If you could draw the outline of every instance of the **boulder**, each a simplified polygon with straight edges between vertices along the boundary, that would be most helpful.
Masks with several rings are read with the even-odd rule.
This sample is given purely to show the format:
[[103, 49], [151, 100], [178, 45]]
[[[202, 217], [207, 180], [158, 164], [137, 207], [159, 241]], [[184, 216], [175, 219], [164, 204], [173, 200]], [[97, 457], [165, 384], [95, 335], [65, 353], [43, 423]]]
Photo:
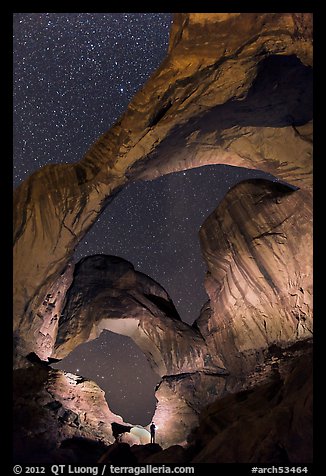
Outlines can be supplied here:
[[78, 463], [78, 454], [85, 445], [93, 449], [89, 457], [89, 461], [94, 461], [94, 454], [103, 453], [105, 447], [114, 442], [111, 426], [111, 422], [123, 423], [122, 418], [109, 410], [103, 391], [93, 382], [76, 375], [53, 369], [43, 364], [34, 363], [27, 368], [18, 369], [14, 371], [13, 379], [14, 401], [14, 458], [17, 463], [26, 464], [48, 464], [72, 460]]
[[303, 347], [292, 353], [282, 352], [280, 357], [274, 358], [272, 364], [273, 374], [268, 381], [264, 380], [243, 391], [226, 396], [206, 408], [200, 415], [200, 424], [193, 437], [193, 448], [197, 454], [192, 458], [191, 463], [250, 463], [277, 464], [284, 465], [313, 463], [312, 386], [312, 357], [311, 350]]

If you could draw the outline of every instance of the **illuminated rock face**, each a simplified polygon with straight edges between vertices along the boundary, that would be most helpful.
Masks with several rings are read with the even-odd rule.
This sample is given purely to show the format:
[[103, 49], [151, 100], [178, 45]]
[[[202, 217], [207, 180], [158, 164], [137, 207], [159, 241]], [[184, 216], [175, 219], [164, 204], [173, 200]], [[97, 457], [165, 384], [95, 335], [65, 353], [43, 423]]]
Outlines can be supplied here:
[[25, 333], [22, 326], [21, 332], [16, 334], [14, 353], [16, 367], [25, 366], [26, 362], [23, 356], [34, 352], [41, 360], [47, 361], [48, 357], [52, 354], [54, 345], [57, 337], [58, 327], [67, 292], [72, 283], [73, 277], [74, 265], [70, 262], [65, 269], [60, 275], [57, 280], [53, 282], [44, 295], [39, 307], [34, 309], [32, 313], [34, 317], [27, 332]]
[[164, 377], [158, 386], [155, 395], [158, 402], [153, 419], [158, 426], [157, 435], [157, 441], [164, 449], [175, 444], [185, 446], [187, 443], [187, 438], [191, 430], [199, 425], [199, 415], [203, 408], [225, 394], [226, 389], [227, 377], [219, 375], [213, 375], [203, 372], [194, 372], [177, 376], [170, 376]]
[[66, 356], [79, 344], [96, 338], [105, 329], [130, 337], [142, 349], [154, 371], [162, 376], [202, 370], [224, 374], [225, 370], [218, 357], [212, 357], [199, 331], [182, 322], [171, 300], [163, 288], [148, 276], [134, 270], [133, 265], [122, 258], [103, 255], [96, 255], [82, 259], [75, 267], [73, 284], [69, 290], [60, 323], [54, 351], [49, 356], [60, 359]]
[[[43, 359], [52, 356], [64, 356], [80, 342], [94, 338], [105, 328], [132, 336], [148, 357], [153, 367], [164, 377], [157, 391], [158, 405], [154, 419], [164, 440], [164, 445], [185, 444], [190, 431], [197, 425], [209, 424], [201, 414], [203, 407], [251, 386], [256, 387], [272, 376], [275, 369], [265, 361], [272, 346], [283, 348], [310, 338], [312, 331], [312, 230], [312, 16], [308, 14], [224, 14], [176, 14], [172, 28], [168, 56], [141, 91], [137, 93], [119, 122], [99, 139], [79, 163], [47, 166], [31, 176], [14, 193], [14, 307], [15, 363], [18, 368], [27, 365], [25, 356], [33, 352]], [[208, 271], [205, 285], [210, 299], [193, 328], [185, 325], [174, 314], [157, 304], [170, 301], [163, 289], [126, 266], [122, 287], [115, 280], [96, 294], [90, 285], [90, 300], [83, 300], [83, 308], [78, 310], [78, 278], [74, 284], [60, 323], [52, 320], [51, 303], [57, 315], [65, 302], [56, 292], [62, 289], [64, 295], [70, 284], [73, 270], [68, 264], [75, 247], [113, 197], [130, 180], [150, 180], [168, 173], [207, 164], [222, 164], [264, 170], [300, 189], [295, 191], [264, 182], [244, 183], [236, 186], [203, 225], [200, 234], [202, 249]], [[296, 422], [291, 438], [299, 438], [310, 446], [309, 425], [301, 427], [290, 411], [285, 414], [281, 440], [286, 437], [286, 423]], [[198, 461], [224, 450], [219, 439], [212, 444], [206, 440]], [[252, 456], [244, 450], [243, 457], [256, 461], [268, 458], [268, 448], [263, 448]], [[99, 319], [87, 321], [94, 302], [101, 311]], [[231, 423], [227, 435], [228, 441], [233, 441], [239, 430]], [[257, 442], [264, 439], [269, 425], [253, 434]], [[264, 395], [257, 392], [256, 408], [264, 408]], [[300, 393], [295, 412], [304, 409], [304, 395]], [[287, 396], [290, 409], [295, 386], [290, 385]], [[105, 295], [112, 286], [109, 307], [104, 308]], [[283, 383], [292, 371], [283, 365]], [[242, 407], [230, 397], [235, 414]], [[207, 369], [207, 354], [214, 360], [213, 368]], [[154, 356], [150, 356], [153, 342], [159, 350]], [[172, 342], [175, 352], [166, 351]], [[91, 257], [79, 267], [93, 262]], [[115, 291], [119, 299], [113, 305]], [[296, 458], [290, 448], [289, 458]]]
[[44, 365], [35, 364], [27, 368], [15, 370], [13, 379], [15, 399], [14, 404], [14, 439], [15, 461], [23, 463], [50, 463], [58, 462], [62, 458], [68, 461], [77, 463], [73, 452], [67, 449], [73, 445], [73, 441], [98, 442], [98, 447], [92, 446], [95, 455], [98, 450], [99, 456], [103, 453], [106, 446], [114, 442], [111, 426], [111, 422], [123, 423], [122, 417], [112, 413], [109, 409], [102, 390], [93, 382], [78, 376], [45, 367]]
[[201, 246], [208, 270], [205, 286], [210, 299], [209, 304], [198, 320], [197, 324], [212, 354], [218, 354], [231, 374], [240, 376], [250, 372], [263, 361], [262, 351], [272, 344], [285, 346], [298, 340], [310, 338], [313, 332], [312, 313], [312, 289], [311, 270], [313, 245], [312, 240], [312, 198], [310, 192], [304, 190], [294, 191], [279, 184], [257, 180], [239, 184], [225, 196], [224, 200], [212, 215], [206, 219], [200, 231]]

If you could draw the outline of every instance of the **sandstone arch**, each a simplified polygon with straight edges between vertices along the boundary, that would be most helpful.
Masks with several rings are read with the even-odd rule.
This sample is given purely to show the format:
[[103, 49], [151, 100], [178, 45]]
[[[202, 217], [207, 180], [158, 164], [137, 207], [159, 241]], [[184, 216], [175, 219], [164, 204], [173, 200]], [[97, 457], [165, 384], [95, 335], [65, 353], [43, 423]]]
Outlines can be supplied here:
[[[208, 14], [204, 17], [196, 14], [183, 14], [176, 17], [172, 28], [169, 52], [167, 58], [145, 86], [135, 97], [118, 123], [92, 146], [84, 158], [77, 164], [48, 166], [35, 173], [14, 192], [14, 327], [19, 353], [26, 355], [31, 350], [31, 342], [42, 323], [35, 320], [34, 310], [39, 307], [51, 285], [65, 268], [75, 246], [96, 219], [102, 209], [127, 180], [142, 176], [141, 170], [147, 169], [146, 178], [171, 171], [172, 160], [168, 161], [167, 169], [160, 170], [152, 156], [158, 149], [161, 162], [167, 158], [163, 145], [171, 135], [177, 154], [181, 151], [173, 131], [199, 118], [231, 100], [238, 101], [245, 98], [258, 72], [258, 64], [272, 55], [296, 55], [304, 65], [312, 65], [311, 14], [243, 14], [229, 17], [222, 14]], [[225, 163], [252, 167], [258, 161], [258, 167], [294, 184], [300, 179], [300, 185], [311, 189], [311, 123], [293, 128], [293, 119], [288, 117], [288, 126], [252, 129], [235, 128], [227, 129], [218, 137], [211, 133], [205, 133], [196, 141], [197, 132], [192, 127], [188, 146], [183, 153], [191, 156], [189, 167], [205, 163]], [[170, 143], [167, 151], [172, 158], [174, 152]], [[159, 112], [162, 108], [166, 111], [161, 118]], [[186, 167], [180, 155], [179, 163]], [[256, 113], [254, 108], [248, 114]]]
[[[63, 280], [65, 292], [72, 282], [71, 258], [75, 246], [92, 225], [103, 209], [129, 180], [149, 180], [169, 172], [216, 163], [256, 168], [270, 173], [300, 189], [287, 193], [276, 184], [246, 183], [234, 187], [219, 209], [207, 219], [201, 231], [202, 246], [209, 272], [206, 283], [211, 299], [190, 334], [200, 339], [201, 343], [230, 373], [229, 377], [202, 372], [204, 365], [188, 376], [184, 364], [178, 366], [160, 362], [161, 372], [178, 372], [165, 376], [156, 394], [159, 400], [155, 420], [164, 422], [167, 435], [170, 423], [180, 417], [172, 440], [167, 439], [166, 444], [185, 443], [190, 428], [196, 425], [202, 408], [226, 393], [236, 392], [272, 375], [270, 347], [275, 344], [284, 350], [299, 341], [308, 342], [312, 333], [312, 116], [311, 111], [312, 15], [308, 13], [244, 14], [176, 14], [171, 33], [168, 56], [141, 91], [137, 94], [120, 120], [92, 146], [83, 159], [76, 164], [47, 166], [34, 174], [14, 192], [14, 311], [15, 367], [28, 366], [27, 355], [42, 348], [41, 359], [49, 356], [57, 336], [59, 319], [51, 321], [53, 315], [51, 305], [46, 316], [38, 311], [51, 303], [60, 311], [65, 297], [52, 299], [59, 280]], [[256, 279], [247, 278], [254, 271]], [[181, 324], [175, 319], [175, 330]], [[289, 352], [294, 359], [297, 351]]]
[[79, 344], [96, 338], [105, 329], [130, 337], [143, 351], [154, 371], [160, 376], [190, 373], [194, 370], [225, 374], [225, 369], [219, 358], [211, 355], [199, 331], [182, 322], [168, 295], [160, 285], [147, 276], [134, 270], [132, 264], [121, 258], [104, 255], [95, 255], [83, 259], [76, 265], [73, 283], [69, 290], [65, 307], [61, 318], [55, 345], [50, 358], [64, 358]]

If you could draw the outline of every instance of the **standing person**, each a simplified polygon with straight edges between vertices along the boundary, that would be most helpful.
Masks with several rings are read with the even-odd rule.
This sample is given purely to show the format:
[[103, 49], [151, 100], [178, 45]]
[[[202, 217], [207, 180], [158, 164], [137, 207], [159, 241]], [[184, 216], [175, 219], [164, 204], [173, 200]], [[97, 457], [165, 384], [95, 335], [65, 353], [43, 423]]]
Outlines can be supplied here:
[[151, 442], [151, 443], [155, 443], [155, 433], [156, 427], [154, 422], [152, 422], [150, 426]]

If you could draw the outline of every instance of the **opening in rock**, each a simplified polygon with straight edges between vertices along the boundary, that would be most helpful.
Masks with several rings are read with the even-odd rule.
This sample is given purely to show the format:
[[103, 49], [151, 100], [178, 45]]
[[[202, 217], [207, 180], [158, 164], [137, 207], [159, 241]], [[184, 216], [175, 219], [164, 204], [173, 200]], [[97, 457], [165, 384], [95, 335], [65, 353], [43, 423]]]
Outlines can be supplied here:
[[199, 316], [200, 310], [207, 300], [204, 284], [206, 269], [201, 253], [198, 234], [200, 228], [206, 217], [212, 213], [230, 188], [240, 181], [252, 178], [265, 178], [275, 182], [276, 178], [261, 171], [223, 165], [209, 165], [166, 175], [151, 181], [144, 181], [128, 184], [111, 202], [76, 250], [75, 255], [76, 261], [91, 254], [107, 254], [121, 257], [131, 262], [137, 270], [149, 276], [159, 283], [169, 294], [182, 320], [190, 324]]
[[156, 407], [156, 400], [154, 395], [155, 387], [160, 380], [159, 376], [152, 371], [144, 355], [130, 338], [105, 330], [97, 339], [79, 346], [61, 361], [51, 366], [59, 369], [79, 375], [94, 381], [105, 391], [105, 396], [111, 411], [123, 417], [125, 422], [146, 426], [150, 423]]
[[[133, 183], [127, 186], [110, 204], [75, 253], [76, 260], [82, 256], [97, 253], [119, 256], [131, 262], [137, 270], [148, 275], [164, 287], [172, 299], [182, 319], [190, 324], [199, 316], [201, 308], [208, 299], [204, 286], [206, 267], [201, 254], [198, 232], [206, 217], [214, 211], [229, 189], [242, 180], [253, 178], [263, 178], [278, 181], [275, 177], [260, 171], [221, 165], [211, 165], [167, 175], [153, 181]], [[149, 423], [155, 410], [154, 388], [160, 378], [153, 373], [141, 350], [130, 339], [106, 331], [96, 340], [78, 347], [56, 367], [77, 373], [94, 380], [106, 391], [106, 396], [110, 409], [122, 416], [126, 421], [145, 425]], [[147, 297], [160, 308], [163, 304], [156, 298]]]
[[[224, 124], [218, 130], [216, 123], [213, 119], [217, 117], [223, 118], [224, 121], [226, 116], [221, 114], [221, 108], [217, 107], [213, 110], [211, 115], [205, 116], [206, 122], [209, 122], [212, 132], [214, 136], [212, 141], [207, 143], [203, 140], [199, 142], [201, 147], [204, 149], [206, 145], [210, 146], [213, 142], [214, 138], [218, 136], [219, 132], [225, 130], [228, 125], [230, 126], [227, 131], [226, 135], [233, 141], [232, 132], [230, 129], [234, 126], [255, 127], [269, 129], [273, 126], [276, 126], [280, 129], [286, 126], [297, 126], [309, 119], [312, 116], [308, 115], [302, 114], [302, 102], [297, 102], [297, 95], [294, 96], [296, 107], [291, 112], [291, 108], [284, 107], [284, 104], [288, 102], [284, 100], [288, 98], [282, 94], [278, 94], [280, 90], [278, 78], [273, 77], [273, 82], [275, 79], [275, 84], [268, 84], [271, 88], [265, 86], [261, 89], [256, 90], [260, 94], [256, 94], [257, 104], [255, 100], [252, 100], [251, 105], [255, 107], [248, 108], [248, 101], [243, 101], [240, 108], [238, 98], [233, 99], [235, 107], [232, 112], [229, 123]], [[161, 283], [163, 278], [167, 284], [163, 283], [173, 297], [173, 293], [177, 294], [175, 300], [177, 300], [178, 292], [183, 293], [182, 302], [179, 302], [180, 306], [185, 306], [185, 302], [190, 309], [192, 314], [188, 313], [188, 316], [183, 312], [184, 319], [190, 322], [197, 316], [197, 310], [194, 303], [200, 303], [200, 287], [199, 282], [202, 282], [198, 277], [197, 271], [200, 270], [200, 264], [195, 261], [193, 262], [193, 256], [188, 253], [188, 251], [193, 249], [185, 239], [188, 238], [187, 233], [189, 229], [186, 226], [178, 227], [178, 223], [173, 223], [173, 220], [168, 218], [163, 218], [167, 222], [167, 226], [163, 227], [168, 234], [171, 230], [173, 235], [180, 235], [180, 240], [183, 244], [179, 251], [175, 246], [168, 260], [166, 255], [164, 261], [168, 264], [170, 271], [170, 275], [164, 277], [161, 268], [153, 262], [152, 263], [148, 262], [145, 264], [148, 268], [148, 274], [153, 277], [153, 267], [157, 266], [158, 280]], [[164, 254], [164, 252], [158, 252], [159, 247], [153, 246], [153, 239], [157, 239], [155, 234], [153, 237], [153, 232], [152, 225], [149, 220], [151, 219], [151, 213], [149, 213], [143, 221], [143, 227], [140, 236], [136, 234], [136, 240], [134, 245], [140, 243], [140, 251], [145, 252], [145, 258], [139, 258], [139, 251], [137, 250], [133, 257], [140, 260], [138, 265], [140, 269], [144, 270], [144, 260], [148, 254], [151, 258], [156, 254]], [[184, 200], [183, 193], [180, 193], [180, 189], [173, 187], [166, 187], [170, 194], [175, 200], [176, 208], [180, 208], [183, 217], [187, 216], [185, 215], [191, 204], [197, 205], [198, 200], [196, 194], [189, 195], [190, 199]], [[184, 133], [178, 145], [180, 145], [179, 150], [185, 154], [189, 154], [189, 150], [182, 146], [182, 141], [188, 137], [187, 133], [191, 132], [194, 141], [195, 140], [202, 139], [194, 134], [197, 132], [194, 128], [194, 122], [190, 126], [190, 131], [185, 128]], [[153, 119], [154, 123], [166, 115], [169, 119], [169, 111], [170, 103], [167, 102], [155, 117], [153, 114]], [[275, 111], [275, 104], [270, 104], [270, 97], [273, 96], [273, 91], [276, 91], [276, 95], [281, 107], [277, 111], [278, 117], [271, 116], [270, 111]], [[267, 104], [264, 103], [259, 115], [257, 115], [256, 105], [261, 103], [261, 95], [262, 93], [267, 100]], [[204, 93], [202, 97], [198, 96], [198, 105], [201, 109], [201, 99], [208, 99], [206, 93], [210, 91], [206, 89], [206, 84], [203, 84]], [[297, 51], [296, 47], [292, 48], [287, 47], [288, 43], [286, 41], [285, 44], [284, 49], [275, 49], [280, 52], [293, 51]], [[241, 151], [243, 154], [243, 162], [236, 162], [237, 165], [242, 165], [249, 162], [246, 157], [246, 151], [241, 147]], [[215, 191], [210, 187], [208, 195], [214, 199], [214, 208], [216, 207], [218, 200], [213, 192]], [[150, 243], [147, 247], [145, 246], [146, 240], [143, 239], [147, 232], [147, 230], [151, 231], [152, 235], [149, 237]], [[127, 223], [127, 227], [121, 230], [122, 236], [131, 232], [128, 231], [132, 226]], [[107, 232], [101, 236], [99, 236], [99, 240], [102, 242], [102, 246], [106, 242]], [[126, 213], [127, 203], [124, 199], [122, 214], [124, 216], [131, 212]], [[193, 273], [188, 273], [189, 269], [185, 265], [185, 263], [192, 263], [193, 265]], [[271, 71], [278, 71], [280, 64], [278, 63], [272, 65]], [[293, 80], [297, 79], [297, 74], [293, 74], [293, 76], [288, 83], [292, 89]], [[255, 56], [261, 52], [260, 48], [254, 49], [249, 48]], [[156, 198], [157, 193], [155, 193], [153, 199], [153, 205], [157, 210], [158, 206]], [[160, 160], [164, 161], [164, 154], [160, 155], [161, 150], [155, 150], [158, 156], [160, 156]], [[170, 140], [170, 145], [175, 143], [175, 136], [171, 133]], [[124, 91], [125, 86], [118, 85], [121, 93]], [[119, 235], [116, 234], [114, 243], [118, 243], [119, 239]], [[271, 78], [270, 70], [266, 69], [267, 73], [266, 77]], [[209, 214], [209, 205], [202, 219]], [[199, 161], [194, 164], [186, 164], [189, 166], [199, 166]], [[194, 221], [189, 220], [189, 217], [187, 221], [191, 221], [191, 229], [194, 229]], [[277, 154], [272, 157], [277, 159], [284, 154]], [[207, 128], [204, 132], [203, 137], [205, 140], [208, 131]], [[230, 104], [227, 104], [225, 108], [226, 112], [231, 110], [229, 108]], [[210, 78], [210, 71], [207, 71], [209, 80], [216, 78], [214, 77]], [[198, 281], [195, 284], [191, 284], [193, 278]], [[303, 166], [303, 170], [307, 170], [307, 176], [309, 172], [309, 169]], [[265, 146], [267, 141], [262, 140], [261, 144]], [[179, 160], [178, 165], [180, 169], [180, 163], [183, 164], [183, 160]], [[82, 132], [85, 137], [83, 129], [79, 127], [78, 130]], [[215, 187], [221, 188], [221, 184], [215, 184]], [[240, 121], [238, 114], [239, 113], [243, 113]], [[82, 107], [84, 108], [84, 96], [82, 99]], [[188, 274], [190, 278], [190, 284], [187, 282]], [[251, 63], [247, 62], [245, 57], [241, 57], [251, 66]], [[223, 163], [235, 163], [231, 160]], [[254, 93], [251, 97], [251, 99], [255, 98], [255, 90]], [[191, 99], [192, 105], [195, 104], [195, 100]], [[170, 116], [171, 121], [174, 119], [172, 113]], [[252, 114], [254, 114], [255, 121], [252, 121]], [[172, 208], [169, 200], [170, 211], [174, 209]], [[288, 162], [281, 162], [277, 162], [281, 164], [283, 163], [288, 164]], [[76, 59], [82, 55], [75, 55]], [[109, 253], [112, 254], [112, 249], [109, 249]], [[227, 59], [231, 58], [233, 63], [233, 55]], [[302, 174], [300, 174], [299, 181], [302, 178]], [[269, 153], [268, 146], [267, 148], [267, 156]], [[93, 93], [89, 97], [94, 98]], [[295, 156], [297, 156], [297, 150], [295, 150]], [[263, 277], [267, 281], [267, 275]], [[121, 346], [118, 347], [121, 354]], [[188, 117], [189, 118], [192, 110], [190, 108], [190, 113]], [[172, 151], [168, 150], [170, 156]], [[291, 161], [289, 164], [289, 170], [291, 166]], [[121, 253], [115, 253], [113, 254], [121, 255]], [[305, 87], [304, 86], [301, 90], [304, 91]], [[185, 122], [181, 120], [183, 126]], [[163, 173], [160, 169], [158, 173]], [[158, 215], [162, 221], [162, 216]], [[144, 226], [147, 222], [146, 230]], [[171, 233], [168, 236], [169, 239], [171, 237]], [[232, 68], [229, 72], [233, 73]], [[48, 150], [52, 151], [51, 146]], [[197, 120], [195, 114], [194, 116], [195, 120]], [[90, 246], [86, 252], [89, 252]], [[136, 260], [132, 259], [130, 260], [133, 262]], [[267, 130], [266, 134], [271, 131]], [[240, 67], [238, 71], [242, 71]], [[195, 75], [193, 79], [197, 79]], [[59, 91], [55, 91], [56, 95]], [[278, 164], [274, 166], [278, 168]], [[197, 188], [193, 187], [193, 191]], [[246, 222], [250, 223], [250, 219]], [[96, 231], [96, 227], [92, 232]], [[124, 245], [122, 248], [124, 253]], [[286, 268], [284, 264], [282, 268]], [[76, 84], [75, 79], [73, 84]], [[250, 100], [250, 95], [247, 96]], [[118, 393], [118, 388], [115, 389]], [[248, 43], [244, 45], [247, 47]], [[182, 109], [184, 106], [182, 102]], [[84, 109], [82, 111], [84, 115]], [[273, 170], [269, 169], [267, 170], [271, 171]], [[143, 205], [143, 199], [142, 201], [142, 207]], [[299, 92], [299, 98], [300, 96], [300, 91]], [[227, 147], [224, 148], [226, 151]], [[174, 78], [172, 78], [173, 83]], [[297, 112], [299, 113], [297, 117]], [[69, 141], [70, 143], [74, 141]], [[283, 144], [281, 146], [283, 149]], [[264, 323], [266, 327], [265, 320]], [[205, 198], [203, 200], [204, 203]]]

